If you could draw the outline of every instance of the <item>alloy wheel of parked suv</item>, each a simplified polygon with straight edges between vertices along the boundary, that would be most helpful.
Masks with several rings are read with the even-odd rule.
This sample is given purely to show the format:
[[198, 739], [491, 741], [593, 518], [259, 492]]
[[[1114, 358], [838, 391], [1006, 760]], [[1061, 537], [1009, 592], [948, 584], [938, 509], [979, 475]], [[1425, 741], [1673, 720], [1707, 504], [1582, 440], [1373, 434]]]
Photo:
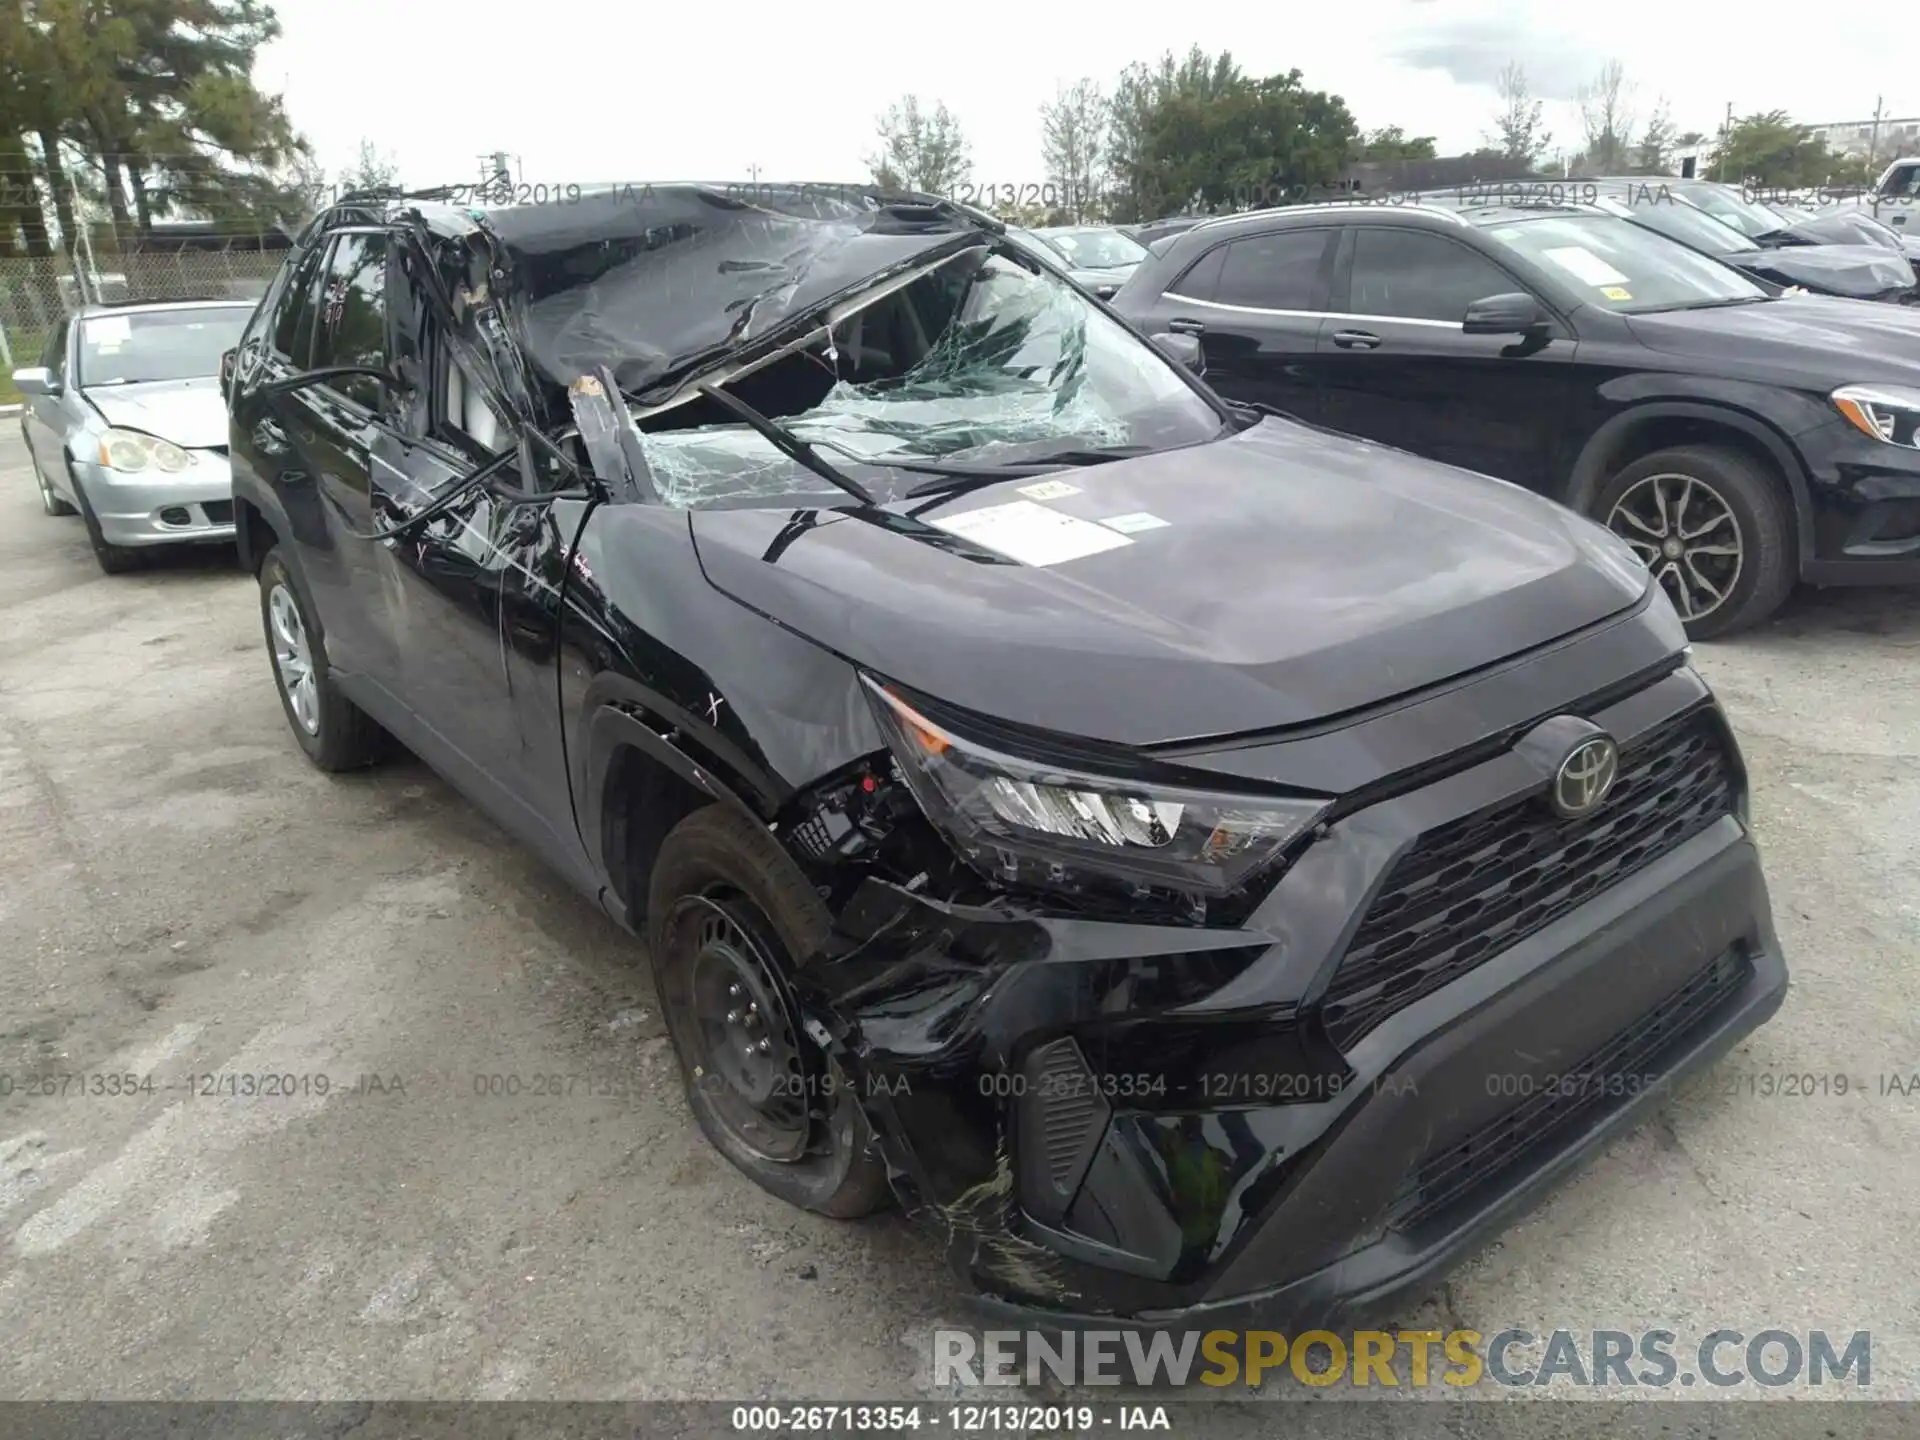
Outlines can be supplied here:
[[882, 1206], [891, 1192], [855, 1089], [840, 1068], [801, 1028], [786, 977], [794, 958], [824, 946], [831, 924], [826, 909], [791, 859], [762, 826], [728, 807], [714, 806], [694, 813], [675, 827], [663, 844], [649, 888], [649, 946], [656, 988], [697, 1122], [714, 1146], [761, 1187], [803, 1208], [839, 1218], [857, 1218]]
[[1773, 613], [1791, 588], [1794, 575], [1791, 526], [1779, 485], [1743, 455], [1713, 447], [1682, 447], [1650, 455], [1623, 469], [1602, 493], [1594, 513], [1637, 554], [1661, 584], [1693, 639], [1710, 638], [1750, 627]]
[[332, 678], [322, 633], [309, 621], [310, 609], [295, 578], [276, 547], [265, 556], [259, 571], [263, 623], [281, 705], [296, 739], [311, 762], [323, 771], [336, 772], [364, 767], [381, 757], [382, 733], [377, 725], [339, 692]]

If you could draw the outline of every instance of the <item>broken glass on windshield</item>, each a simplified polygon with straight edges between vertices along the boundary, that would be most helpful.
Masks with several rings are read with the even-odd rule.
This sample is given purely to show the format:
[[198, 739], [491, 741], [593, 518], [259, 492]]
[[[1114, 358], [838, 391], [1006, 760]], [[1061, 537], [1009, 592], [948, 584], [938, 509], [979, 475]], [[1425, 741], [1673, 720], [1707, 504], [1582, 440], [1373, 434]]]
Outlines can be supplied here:
[[[1221, 419], [1158, 355], [1067, 285], [1006, 255], [974, 247], [902, 288], [895, 288], [768, 366], [728, 383], [733, 392], [853, 473], [882, 499], [897, 497], [925, 476], [891, 467], [890, 462], [963, 462], [971, 466], [1042, 462], [1050, 452], [1132, 447], [1159, 449], [1206, 440], [1221, 429]], [[832, 487], [707, 401], [699, 401], [651, 417], [640, 439], [665, 504], [688, 507], [820, 493]]]

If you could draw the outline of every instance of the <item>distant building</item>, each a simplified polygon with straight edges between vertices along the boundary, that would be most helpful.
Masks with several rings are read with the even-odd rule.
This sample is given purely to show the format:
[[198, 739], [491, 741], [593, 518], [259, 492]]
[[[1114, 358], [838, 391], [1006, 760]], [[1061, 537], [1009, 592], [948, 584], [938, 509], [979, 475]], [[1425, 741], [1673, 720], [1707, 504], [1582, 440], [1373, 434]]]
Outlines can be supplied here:
[[1880, 119], [1877, 143], [1875, 139], [1875, 122], [1871, 119], [1808, 126], [1812, 135], [1825, 141], [1830, 151], [1842, 155], [1886, 159], [1920, 150], [1920, 117], [1900, 118], [1884, 118]]
[[1524, 162], [1510, 160], [1492, 151], [1433, 159], [1374, 162], [1358, 162], [1345, 167], [1341, 181], [1342, 188], [1364, 193], [1438, 191], [1453, 187], [1528, 179], [1535, 171]]

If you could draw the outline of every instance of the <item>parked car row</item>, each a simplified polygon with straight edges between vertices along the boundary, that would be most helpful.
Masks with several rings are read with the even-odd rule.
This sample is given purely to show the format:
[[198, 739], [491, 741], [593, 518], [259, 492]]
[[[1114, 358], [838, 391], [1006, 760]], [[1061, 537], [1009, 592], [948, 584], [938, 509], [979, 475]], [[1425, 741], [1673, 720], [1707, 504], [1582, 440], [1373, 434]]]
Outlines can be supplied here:
[[[1730, 634], [1766, 618], [1798, 579], [1822, 585], [1920, 581], [1920, 314], [1906, 306], [1792, 294], [1750, 273], [1790, 249], [1731, 265], [1708, 253], [1712, 209], [1755, 228], [1767, 223], [1717, 198], [1700, 205], [1638, 205], [1602, 195], [1594, 204], [1319, 206], [1249, 213], [1192, 226], [1141, 266], [1113, 302], [1123, 314], [1185, 356], [1222, 395], [1527, 487], [1605, 522], [1656, 573], [1694, 638]], [[1878, 250], [1910, 282], [1905, 258]]]
[[[297, 745], [326, 772], [372, 764], [398, 739], [640, 937], [695, 1119], [721, 1154], [774, 1195], [843, 1218], [901, 1199], [929, 1217], [989, 1306], [1048, 1326], [1322, 1324], [1414, 1291], [1775, 1011], [1788, 983], [1748, 822], [1744, 762], [1669, 596], [1708, 622], [1772, 598], [1795, 573], [1800, 501], [1838, 476], [1788, 480], [1761, 419], [1715, 428], [1716, 409], [1774, 396], [1798, 451], [1864, 476], [1912, 427], [1882, 386], [1833, 397], [1786, 374], [1842, 302], [1778, 302], [1735, 272], [1605, 213], [1291, 211], [1195, 226], [1104, 306], [991, 218], [925, 195], [728, 194], [662, 185], [639, 199], [479, 211], [429, 195], [345, 199], [309, 226], [223, 364], [237, 549], [257, 581], [269, 677]], [[60, 390], [98, 409], [89, 349]], [[1714, 355], [1775, 346], [1741, 382]], [[1556, 504], [1569, 465], [1597, 499]]]

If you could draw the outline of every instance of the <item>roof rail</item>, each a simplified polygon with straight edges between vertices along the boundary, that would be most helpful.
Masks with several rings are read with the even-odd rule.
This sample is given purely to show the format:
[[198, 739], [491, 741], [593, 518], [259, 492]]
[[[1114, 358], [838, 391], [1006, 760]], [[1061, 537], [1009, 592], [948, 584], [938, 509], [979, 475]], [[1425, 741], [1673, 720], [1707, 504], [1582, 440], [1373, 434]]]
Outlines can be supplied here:
[[1197, 230], [1219, 225], [1250, 220], [1256, 217], [1280, 215], [1348, 213], [1358, 210], [1390, 210], [1397, 213], [1417, 213], [1444, 219], [1463, 226], [1470, 224], [1454, 209], [1417, 203], [1395, 203], [1385, 200], [1358, 199], [1271, 207], [1203, 218], [1193, 229]]

